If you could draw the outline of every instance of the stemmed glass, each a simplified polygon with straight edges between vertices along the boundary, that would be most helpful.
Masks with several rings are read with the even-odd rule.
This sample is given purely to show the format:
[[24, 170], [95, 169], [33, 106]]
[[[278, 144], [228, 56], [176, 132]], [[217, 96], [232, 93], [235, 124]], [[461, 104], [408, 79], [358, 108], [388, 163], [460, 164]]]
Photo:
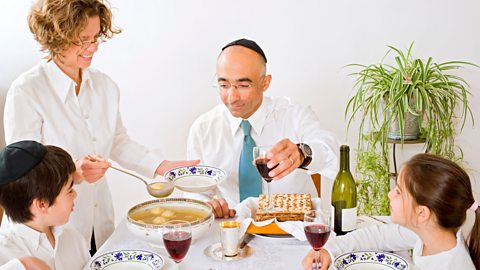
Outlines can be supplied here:
[[178, 264], [184, 259], [188, 251], [191, 244], [192, 236], [191, 228], [191, 224], [188, 222], [180, 220], [173, 220], [163, 224], [162, 232], [164, 245], [168, 252], [171, 258]]
[[318, 270], [320, 262], [317, 263], [318, 253], [327, 241], [329, 237], [331, 229], [331, 216], [327, 213], [320, 210], [314, 210], [309, 212], [305, 213], [304, 218], [304, 231], [308, 241], [312, 247], [315, 251], [315, 269]]
[[284, 209], [274, 207], [272, 201], [272, 197], [271, 192], [270, 183], [273, 179], [268, 175], [270, 171], [277, 167], [277, 165], [271, 168], [267, 168], [267, 163], [271, 160], [266, 157], [268, 152], [272, 146], [255, 146], [253, 149], [253, 162], [262, 178], [267, 182], [267, 189], [268, 201], [269, 201], [267, 209], [263, 209], [263, 211], [268, 212], [282, 211]]

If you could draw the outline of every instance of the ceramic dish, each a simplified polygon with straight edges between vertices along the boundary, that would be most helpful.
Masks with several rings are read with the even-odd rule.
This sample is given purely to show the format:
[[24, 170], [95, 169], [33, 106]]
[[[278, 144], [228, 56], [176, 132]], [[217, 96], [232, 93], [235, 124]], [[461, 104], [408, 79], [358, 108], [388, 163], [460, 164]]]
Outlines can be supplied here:
[[156, 270], [160, 269], [164, 266], [165, 262], [163, 258], [158, 254], [153, 252], [141, 250], [119, 250], [103, 254], [97, 257], [92, 261], [90, 265], [90, 269], [95, 270]]
[[179, 167], [166, 172], [164, 176], [165, 179], [173, 183], [175, 187], [183, 191], [197, 193], [206, 191], [214, 188], [227, 177], [224, 171], [215, 167], [200, 165], [195, 166]]
[[159, 208], [165, 207], [169, 207], [191, 209], [204, 213], [203, 217], [193, 221], [189, 221], [192, 227], [192, 241], [194, 241], [206, 233], [210, 227], [214, 219], [214, 216], [210, 206], [204, 202], [198, 200], [186, 198], [166, 198], [148, 201], [147, 201], [130, 208], [127, 214], [127, 228], [135, 235], [141, 239], [155, 246], [163, 246], [163, 242], [162, 231], [163, 225], [141, 221], [134, 218], [137, 214], [144, 212], [154, 211]]
[[374, 270], [408, 270], [409, 266], [408, 262], [403, 258], [395, 254], [386, 252], [378, 251], [356, 251], [343, 254], [335, 258], [334, 263], [334, 269], [339, 270], [361, 270], [365, 269]]

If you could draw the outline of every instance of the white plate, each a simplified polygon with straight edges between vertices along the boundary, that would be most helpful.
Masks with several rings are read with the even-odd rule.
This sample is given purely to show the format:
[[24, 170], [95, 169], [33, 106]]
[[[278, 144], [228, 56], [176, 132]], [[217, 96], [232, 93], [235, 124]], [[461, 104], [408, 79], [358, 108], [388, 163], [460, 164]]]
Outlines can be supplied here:
[[95, 270], [156, 270], [160, 269], [164, 266], [165, 262], [163, 258], [158, 254], [150, 251], [140, 250], [119, 250], [103, 254], [97, 257], [92, 261], [90, 265], [90, 269]]
[[366, 269], [371, 270], [409, 270], [409, 265], [407, 261], [401, 257], [395, 254], [387, 252], [379, 251], [354, 251], [337, 256], [334, 261], [334, 269], [339, 270], [362, 270]]
[[218, 168], [209, 166], [201, 165], [195, 166], [179, 167], [169, 171], [165, 173], [164, 178], [173, 183], [174, 183], [175, 187], [183, 191], [197, 193], [206, 191], [214, 188], [221, 182], [225, 179], [226, 175], [224, 171]]

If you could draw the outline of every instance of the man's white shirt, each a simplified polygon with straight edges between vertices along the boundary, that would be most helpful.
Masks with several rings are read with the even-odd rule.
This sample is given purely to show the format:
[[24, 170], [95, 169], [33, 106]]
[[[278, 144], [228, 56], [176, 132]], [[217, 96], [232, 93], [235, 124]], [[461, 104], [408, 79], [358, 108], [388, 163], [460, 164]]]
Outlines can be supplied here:
[[[338, 171], [338, 157], [339, 145], [333, 134], [322, 129], [321, 123], [311, 108], [292, 104], [289, 99], [284, 97], [273, 98], [264, 95], [262, 105], [248, 120], [252, 126], [251, 135], [257, 145], [273, 145], [282, 139], [288, 138], [295, 143], [307, 143], [313, 150], [313, 161], [308, 167], [310, 173], [319, 173], [325, 178], [333, 179]], [[239, 203], [238, 169], [240, 155], [243, 145], [243, 139], [244, 135], [240, 127], [242, 119], [233, 117], [225, 105], [221, 104], [196, 119], [190, 130], [187, 147], [187, 159], [200, 159], [202, 164], [217, 167], [227, 172], [227, 179], [218, 185], [217, 189], [207, 193], [200, 194], [187, 194], [187, 196], [203, 200], [211, 199], [214, 195], [226, 198], [229, 205], [235, 205]], [[317, 198], [316, 189], [307, 170], [297, 169], [280, 180], [271, 182], [272, 193], [308, 193]], [[266, 184], [263, 180], [264, 191]]]

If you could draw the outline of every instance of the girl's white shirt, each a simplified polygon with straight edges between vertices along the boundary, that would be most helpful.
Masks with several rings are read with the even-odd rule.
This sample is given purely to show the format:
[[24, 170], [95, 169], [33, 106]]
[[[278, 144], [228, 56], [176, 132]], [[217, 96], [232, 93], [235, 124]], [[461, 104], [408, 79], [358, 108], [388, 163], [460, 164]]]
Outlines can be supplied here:
[[413, 249], [412, 257], [414, 269], [423, 270], [449, 270], [454, 269], [471, 270], [475, 270], [470, 254], [460, 230], [456, 233], [457, 243], [455, 247], [447, 251], [432, 255], [422, 256], [422, 251], [423, 243], [417, 234], [410, 230], [397, 224], [384, 224], [365, 228], [354, 231], [343, 236], [330, 238], [324, 247], [330, 254], [333, 260], [337, 256], [347, 252], [358, 250], [403, 251]]

